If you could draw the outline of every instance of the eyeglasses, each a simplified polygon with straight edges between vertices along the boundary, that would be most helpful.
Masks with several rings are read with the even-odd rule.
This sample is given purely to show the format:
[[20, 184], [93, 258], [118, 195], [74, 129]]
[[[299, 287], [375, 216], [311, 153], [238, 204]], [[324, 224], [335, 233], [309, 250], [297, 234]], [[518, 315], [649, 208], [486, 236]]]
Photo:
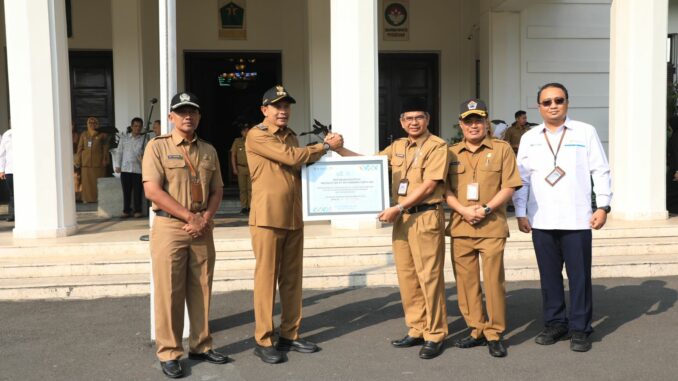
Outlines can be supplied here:
[[426, 116], [424, 115], [419, 115], [415, 116], [411, 116], [403, 117], [402, 120], [406, 122], [411, 123], [415, 121], [420, 122], [424, 121], [426, 118]]
[[547, 99], [541, 102], [541, 106], [545, 107], [549, 107], [554, 103], [557, 105], [561, 105], [565, 103], [566, 103], [567, 100], [565, 98], [561, 97], [557, 97], [554, 99]]

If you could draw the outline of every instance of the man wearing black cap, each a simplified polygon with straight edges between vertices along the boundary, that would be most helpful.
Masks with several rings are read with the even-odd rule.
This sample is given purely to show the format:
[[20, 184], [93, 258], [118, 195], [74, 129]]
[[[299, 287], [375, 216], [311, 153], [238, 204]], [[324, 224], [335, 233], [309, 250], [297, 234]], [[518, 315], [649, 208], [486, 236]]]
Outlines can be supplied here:
[[[392, 172], [393, 199], [397, 204], [381, 212], [378, 217], [380, 221], [393, 223], [393, 252], [408, 332], [404, 338], [392, 341], [394, 347], [400, 348], [423, 345], [419, 353], [421, 359], [431, 359], [441, 354], [443, 341], [448, 332], [444, 284], [444, 213], [441, 205], [444, 193], [444, 183], [448, 168], [447, 142], [427, 131], [430, 118], [422, 99], [410, 99], [401, 110], [400, 123], [408, 136], [397, 140], [378, 154], [388, 156]], [[343, 156], [355, 156], [359, 154], [342, 147], [336, 151]]]
[[[508, 353], [500, 338], [506, 328], [503, 254], [506, 238], [509, 232], [506, 220], [505, 204], [522, 184], [510, 144], [498, 139], [494, 139], [488, 134], [489, 128], [487, 106], [482, 100], [471, 99], [461, 104], [459, 122], [465, 139], [449, 148], [451, 157], [446, 194], [446, 201], [453, 210], [447, 232], [452, 238], [452, 260], [457, 289], [459, 309], [471, 331], [469, 336], [455, 342], [455, 347], [468, 348], [488, 344], [490, 356], [503, 358]], [[483, 310], [480, 280], [479, 258], [481, 256], [485, 293], [487, 318]]]
[[[247, 158], [252, 184], [252, 195], [249, 222], [253, 249], [256, 261], [254, 278], [255, 346], [254, 354], [267, 363], [278, 363], [284, 360], [283, 352], [291, 350], [303, 353], [311, 353], [319, 350], [315, 344], [299, 338], [302, 302], [303, 230], [301, 198], [301, 164], [317, 161], [330, 149], [336, 149], [342, 141], [338, 135], [328, 138], [324, 142], [300, 148], [295, 132], [288, 127], [292, 104], [296, 102], [283, 86], [279, 85], [267, 90], [263, 97], [261, 109], [264, 119], [260, 124], [250, 129], [245, 142]], [[281, 309], [281, 323], [277, 344], [272, 343], [274, 331], [273, 318], [276, 284], [279, 288]]]
[[183, 372], [179, 360], [183, 354], [182, 335], [184, 320], [184, 305], [187, 305], [190, 321], [189, 358], [219, 364], [228, 363], [229, 357], [212, 350], [212, 340], [208, 325], [212, 283], [215, 260], [215, 249], [212, 233], [214, 216], [222, 199], [223, 185], [217, 153], [213, 146], [197, 137], [195, 131], [200, 121], [200, 107], [198, 98], [191, 93], [183, 92], [172, 97], [168, 120], [176, 126], [171, 133], [154, 138], [148, 144], [145, 150], [142, 166], [142, 179], [146, 196], [152, 203], [156, 216], [153, 222], [150, 243], [153, 270], [155, 323], [157, 355], [164, 373], [171, 378], [183, 377]]

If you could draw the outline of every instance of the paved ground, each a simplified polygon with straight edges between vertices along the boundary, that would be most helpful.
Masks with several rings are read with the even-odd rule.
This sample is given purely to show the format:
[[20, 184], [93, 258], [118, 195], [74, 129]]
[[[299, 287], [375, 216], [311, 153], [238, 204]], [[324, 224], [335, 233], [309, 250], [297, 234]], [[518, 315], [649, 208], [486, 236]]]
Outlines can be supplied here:
[[[320, 344], [322, 351], [314, 354], [291, 353], [286, 363], [268, 366], [252, 355], [253, 316], [250, 291], [214, 295], [211, 324], [216, 348], [230, 355], [235, 361], [224, 366], [181, 360], [190, 380], [263, 380], [281, 378], [292, 380], [417, 380], [425, 379], [508, 380], [675, 380], [678, 373], [678, 358], [674, 346], [678, 339], [678, 277], [657, 279], [616, 279], [594, 280], [594, 346], [591, 352], [583, 354], [570, 352], [568, 341], [545, 347], [536, 345], [532, 339], [540, 329], [540, 291], [536, 282], [516, 282], [508, 285], [509, 357], [502, 359], [490, 358], [485, 347], [462, 350], [449, 346], [439, 358], [427, 361], [417, 358], [418, 348], [394, 349], [388, 342], [406, 333], [397, 288], [370, 288], [304, 291], [303, 336]], [[83, 301], [0, 302], [0, 380], [164, 380], [149, 339], [149, 298], [140, 297]], [[467, 334], [456, 304], [455, 287], [448, 285], [449, 341]]]

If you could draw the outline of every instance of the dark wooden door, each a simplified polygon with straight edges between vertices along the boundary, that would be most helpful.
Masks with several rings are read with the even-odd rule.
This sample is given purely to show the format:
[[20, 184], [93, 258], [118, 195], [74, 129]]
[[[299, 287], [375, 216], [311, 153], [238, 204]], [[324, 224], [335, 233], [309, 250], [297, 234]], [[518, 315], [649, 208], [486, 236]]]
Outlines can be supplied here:
[[440, 128], [439, 123], [439, 61], [438, 54], [430, 53], [379, 53], [379, 148], [383, 149], [396, 139], [406, 135], [399, 122], [400, 111], [403, 104], [409, 98], [416, 97], [424, 99], [427, 105], [431, 118], [429, 129], [434, 134], [439, 135]]
[[69, 51], [70, 71], [72, 121], [78, 132], [86, 130], [86, 121], [89, 116], [98, 117], [100, 128], [108, 128], [115, 127], [114, 110], [113, 70], [112, 51]]
[[[217, 150], [221, 166], [222, 176], [224, 183], [237, 191], [237, 177], [232, 176], [229, 151], [234, 139], [240, 136], [239, 127], [233, 123], [239, 118], [247, 121], [260, 122], [263, 118], [260, 109], [263, 93], [270, 88], [282, 82], [281, 53], [226, 52], [186, 52], [185, 57], [185, 82], [186, 90], [194, 93], [201, 101], [201, 121], [197, 131], [200, 137], [210, 142]], [[249, 74], [256, 73], [256, 78], [247, 81], [237, 80], [227, 81], [222, 74], [240, 71], [236, 66], [245, 64], [242, 71]]]

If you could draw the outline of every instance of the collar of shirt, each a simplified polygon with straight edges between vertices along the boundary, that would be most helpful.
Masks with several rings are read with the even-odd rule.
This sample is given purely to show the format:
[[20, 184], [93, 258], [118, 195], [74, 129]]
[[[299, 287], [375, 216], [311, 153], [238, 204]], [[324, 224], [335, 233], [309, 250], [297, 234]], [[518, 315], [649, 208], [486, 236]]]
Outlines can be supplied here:
[[[487, 134], [484, 139], [481, 141], [480, 146], [484, 146], [488, 148], [489, 149], [493, 149], [493, 145], [491, 137]], [[470, 150], [466, 144], [467, 144], [466, 140], [464, 139], [460, 145], [459, 143], [459, 147], [458, 152], [465, 150], [469, 151], [469, 152], [473, 153], [474, 152]]]
[[408, 141], [408, 147], [413, 146], [421, 146], [427, 141], [430, 136], [430, 132], [426, 132], [426, 133], [413, 140], [412, 140], [408, 138], [407, 143]]
[[[173, 129], [171, 135], [172, 142], [177, 146], [179, 146], [182, 142], [186, 141], [175, 129]], [[187, 142], [190, 144], [196, 142], [198, 138], [197, 134], [194, 133], [193, 139], [189, 142], [188, 140]]]
[[[576, 125], [568, 116], [565, 121], [553, 134], [557, 134], [559, 133], [565, 128], [572, 130], [573, 130]], [[538, 131], [543, 132], [545, 131], [550, 132], [546, 126], [544, 122], [537, 127]]]

